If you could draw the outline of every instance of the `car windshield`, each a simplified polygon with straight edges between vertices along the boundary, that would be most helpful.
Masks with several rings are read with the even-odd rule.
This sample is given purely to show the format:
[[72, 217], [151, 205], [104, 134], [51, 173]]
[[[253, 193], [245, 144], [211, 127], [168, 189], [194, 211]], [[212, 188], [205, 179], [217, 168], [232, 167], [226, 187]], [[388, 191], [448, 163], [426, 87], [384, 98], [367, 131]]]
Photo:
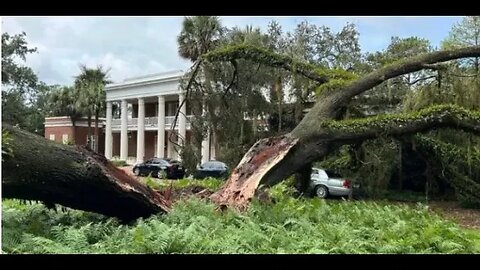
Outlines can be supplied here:
[[339, 178], [343, 177], [341, 175], [336, 173], [336, 172], [329, 170], [325, 170], [326, 174], [327, 172], [328, 177]]

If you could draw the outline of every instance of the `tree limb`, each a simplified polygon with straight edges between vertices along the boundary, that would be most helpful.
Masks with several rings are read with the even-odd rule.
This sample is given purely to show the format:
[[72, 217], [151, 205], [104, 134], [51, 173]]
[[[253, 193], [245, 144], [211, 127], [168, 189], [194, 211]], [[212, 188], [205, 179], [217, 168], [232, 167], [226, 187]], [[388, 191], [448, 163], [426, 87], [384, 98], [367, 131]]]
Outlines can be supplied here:
[[354, 81], [342, 89], [335, 93], [339, 103], [343, 103], [351, 98], [376, 86], [389, 79], [406, 74], [421, 70], [427, 68], [431, 69], [433, 64], [461, 58], [476, 57], [480, 56], [480, 46], [474, 46], [455, 50], [441, 51], [425, 54], [399, 61], [372, 72], [361, 78]]
[[[194, 82], [202, 60], [198, 60], [192, 67], [193, 72], [189, 79], [189, 80], [185, 89], [186, 93], [186, 95], [182, 102], [179, 106], [177, 110], [175, 115], [174, 120], [171, 126], [171, 130], [170, 134], [168, 138], [170, 142], [174, 144], [178, 147], [181, 147], [181, 145], [177, 143], [172, 139], [176, 125], [178, 117], [179, 114], [182, 107], [185, 103], [189, 96], [189, 91], [191, 87], [191, 86]], [[184, 141], [185, 141], [185, 138], [179, 138]]]
[[438, 70], [436, 71], [441, 70], [446, 70], [448, 67], [444, 65], [440, 64], [423, 64], [423, 68], [425, 69]]
[[432, 64], [462, 58], [473, 57], [480, 56], [480, 46], [475, 46], [454, 50], [442, 51], [424, 54], [419, 56], [398, 61], [370, 73], [348, 84], [344, 87], [340, 87], [335, 91], [328, 91], [322, 92], [321, 96], [316, 104], [307, 114], [295, 129], [290, 133], [295, 137], [311, 137], [311, 126], [318, 126], [319, 119], [324, 119], [326, 120], [334, 118], [340, 113], [340, 108], [350, 101], [350, 99], [376, 86], [389, 79], [406, 74], [424, 69], [426, 64]]
[[204, 59], [211, 62], [220, 61], [231, 61], [237, 59], [242, 59], [251, 60], [272, 67], [282, 68], [291, 72], [300, 74], [319, 83], [326, 83], [330, 78], [343, 79], [351, 79], [355, 76], [351, 73], [340, 69], [329, 69], [316, 66], [315, 65], [295, 60], [291, 57], [275, 53], [262, 48], [249, 45], [234, 45], [215, 50], [204, 55], [201, 57]]
[[412, 82], [407, 83], [411, 86], [412, 86], [417, 83], [421, 81], [423, 81], [434, 78], [437, 78], [437, 75], [432, 75], [430, 76], [425, 77], [421, 78], [420, 78]]
[[338, 121], [330, 121], [322, 124], [320, 134], [316, 138], [330, 142], [349, 141], [355, 141], [371, 139], [381, 136], [398, 136], [428, 131], [432, 129], [450, 127], [460, 129], [480, 135], [480, 111], [471, 111], [455, 105], [437, 105], [419, 111], [414, 113], [407, 113], [387, 115], [380, 115], [373, 117], [358, 119]]

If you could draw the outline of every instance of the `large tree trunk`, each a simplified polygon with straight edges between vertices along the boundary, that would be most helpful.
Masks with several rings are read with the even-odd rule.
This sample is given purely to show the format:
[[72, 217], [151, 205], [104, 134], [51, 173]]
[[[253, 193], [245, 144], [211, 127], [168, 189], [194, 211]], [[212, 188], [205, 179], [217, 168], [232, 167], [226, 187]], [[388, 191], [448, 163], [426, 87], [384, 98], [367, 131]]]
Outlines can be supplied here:
[[13, 139], [12, 143], [13, 157], [8, 157], [2, 160], [2, 198], [12, 198], [43, 201], [47, 205], [60, 204], [67, 207], [100, 213], [109, 216], [114, 216], [126, 221], [132, 220], [140, 217], [147, 217], [153, 214], [166, 212], [170, 204], [159, 194], [126, 174], [111, 164], [105, 157], [80, 147], [59, 144], [49, 141], [44, 138], [5, 124], [2, 127], [10, 132]]
[[[230, 206], [240, 210], [245, 209], [253, 196], [258, 185], [274, 185], [295, 172], [305, 171], [305, 165], [326, 156], [332, 148], [344, 144], [375, 138], [381, 135], [398, 136], [419, 132], [423, 132], [433, 128], [449, 126], [480, 133], [480, 118], [478, 114], [460, 111], [455, 108], [443, 108], [439, 110], [425, 111], [421, 117], [413, 117], [409, 115], [388, 118], [362, 121], [358, 123], [345, 121], [332, 121], [341, 115], [342, 109], [353, 97], [366, 91], [389, 79], [406, 74], [424, 69], [436, 69], [435, 63], [461, 58], [480, 56], [480, 46], [476, 46], [457, 50], [436, 52], [397, 62], [375, 71], [339, 89], [323, 92], [315, 105], [292, 132], [284, 136], [259, 140], [247, 153], [242, 160], [233, 171], [226, 183], [219, 191], [212, 195], [211, 199], [223, 208]], [[296, 63], [296, 68], [292, 68], [293, 60], [282, 57], [273, 56], [266, 54], [263, 58], [258, 56], [264, 53], [260, 50], [255, 50], [249, 47], [238, 47], [236, 52], [221, 51], [216, 55], [213, 51], [204, 57], [209, 61], [225, 61], [237, 58], [252, 59], [260, 62], [264, 61], [270, 65], [297, 72], [320, 83], [328, 81], [325, 72], [319, 75], [308, 66], [301, 67]]]

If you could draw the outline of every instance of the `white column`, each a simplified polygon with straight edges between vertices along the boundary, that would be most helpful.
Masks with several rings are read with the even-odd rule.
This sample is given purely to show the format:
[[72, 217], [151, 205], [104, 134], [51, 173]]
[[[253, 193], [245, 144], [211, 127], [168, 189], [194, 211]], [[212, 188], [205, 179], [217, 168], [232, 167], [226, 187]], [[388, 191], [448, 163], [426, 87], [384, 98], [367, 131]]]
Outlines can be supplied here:
[[169, 131], [167, 133], [167, 157], [169, 158], [173, 158], [173, 154], [174, 150], [173, 147], [174, 146], [172, 142], [170, 140], [170, 136], [172, 136], [173, 141], [174, 139], [173, 135], [170, 134], [173, 132]]
[[165, 100], [163, 96], [158, 96], [158, 120], [157, 141], [157, 157], [162, 158], [164, 158], [165, 132]]
[[[180, 145], [184, 145], [185, 142], [184, 141], [186, 137], [186, 103], [180, 108], [179, 119], [179, 133], [181, 140], [179, 143]], [[185, 97], [183, 93], [182, 93], [180, 94], [179, 95], [179, 106], [181, 105], [184, 100]]]
[[121, 107], [121, 135], [120, 142], [121, 140], [120, 149], [120, 159], [126, 161], [128, 157], [128, 108], [128, 104], [126, 100], [122, 100]]
[[201, 148], [202, 156], [202, 164], [210, 160], [210, 155], [209, 157], [210, 149], [210, 133], [208, 129], [207, 132], [206, 136], [202, 142]]
[[217, 142], [216, 137], [216, 133], [214, 132], [213, 131], [210, 145], [210, 159], [212, 160], [216, 160], [216, 144]]
[[145, 120], [145, 110], [144, 99], [142, 98], [138, 98], [138, 105], [137, 136], [137, 153], [136, 157], [137, 163], [142, 163], [144, 159], [145, 146], [145, 142], [144, 138], [145, 134], [145, 124], [144, 126]]
[[105, 156], [108, 160], [112, 158], [112, 103], [113, 102], [109, 101], [107, 102], [106, 103], [106, 122], [105, 141]]

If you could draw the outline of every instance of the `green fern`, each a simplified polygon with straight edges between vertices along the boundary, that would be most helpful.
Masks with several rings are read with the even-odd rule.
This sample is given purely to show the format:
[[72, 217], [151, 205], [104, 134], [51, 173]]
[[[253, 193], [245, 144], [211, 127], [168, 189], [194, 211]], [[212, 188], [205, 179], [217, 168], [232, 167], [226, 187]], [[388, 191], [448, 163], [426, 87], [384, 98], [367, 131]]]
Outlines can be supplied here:
[[281, 186], [271, 192], [280, 199], [274, 204], [264, 204], [255, 200], [248, 211], [242, 214], [229, 210], [223, 213], [215, 212], [215, 205], [194, 198], [174, 204], [173, 209], [168, 215], [161, 215], [139, 220], [129, 225], [122, 225], [115, 219], [75, 210], [63, 212], [48, 210], [41, 204], [24, 204], [14, 200], [5, 200], [3, 206], [2, 226], [3, 250], [8, 253], [93, 253], [97, 254], [112, 253], [116, 254], [141, 253], [170, 254], [175, 253], [227, 254], [238, 253], [436, 253], [480, 253], [480, 235], [475, 231], [465, 231], [451, 221], [446, 220], [430, 211], [422, 204], [412, 206], [402, 205], [391, 205], [385, 202], [347, 201], [330, 201], [315, 199], [295, 199], [290, 196], [284, 196], [280, 192], [289, 192], [287, 187]]

